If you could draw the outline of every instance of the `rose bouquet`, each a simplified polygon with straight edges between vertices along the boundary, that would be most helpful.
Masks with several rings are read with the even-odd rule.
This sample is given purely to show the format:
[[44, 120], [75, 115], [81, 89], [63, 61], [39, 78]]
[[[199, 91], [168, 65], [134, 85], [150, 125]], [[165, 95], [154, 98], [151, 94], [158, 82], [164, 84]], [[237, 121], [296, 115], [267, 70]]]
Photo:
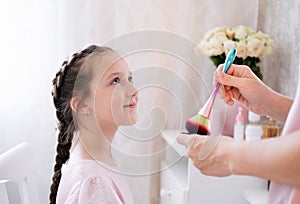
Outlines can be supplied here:
[[204, 37], [198, 44], [195, 50], [198, 54], [203, 54], [209, 57], [213, 62], [215, 66], [217, 66], [225, 61], [225, 58], [228, 52], [233, 48], [237, 48], [237, 56], [234, 62], [235, 64], [239, 64], [248, 65], [257, 76], [261, 79], [263, 78], [260, 68], [258, 64], [263, 57], [270, 54], [274, 49], [274, 41], [266, 34], [260, 31], [256, 32], [249, 28], [242, 25], [232, 28], [218, 27], [206, 33]]

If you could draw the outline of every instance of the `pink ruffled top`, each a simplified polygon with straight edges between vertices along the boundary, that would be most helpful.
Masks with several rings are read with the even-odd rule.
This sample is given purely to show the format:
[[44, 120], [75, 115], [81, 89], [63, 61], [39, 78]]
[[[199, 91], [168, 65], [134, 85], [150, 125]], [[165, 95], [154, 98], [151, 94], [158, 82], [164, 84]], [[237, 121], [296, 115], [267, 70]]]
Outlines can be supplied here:
[[[269, 197], [269, 204], [300, 204], [300, 188], [295, 188], [295, 187], [280, 183], [275, 182], [271, 182]], [[299, 124], [300, 118], [300, 84], [298, 81], [298, 86], [296, 96], [292, 106], [290, 110], [283, 130], [282, 135], [284, 136], [289, 133], [296, 131], [300, 129], [300, 122]], [[300, 71], [299, 74], [300, 75]], [[299, 77], [300, 80], [300, 76]]]
[[62, 170], [62, 175], [58, 190], [56, 202], [58, 204], [127, 204], [132, 204], [133, 202], [132, 194], [125, 177], [108, 166], [104, 166], [101, 162], [93, 160], [81, 160], [72, 163], [68, 163], [63, 165]]

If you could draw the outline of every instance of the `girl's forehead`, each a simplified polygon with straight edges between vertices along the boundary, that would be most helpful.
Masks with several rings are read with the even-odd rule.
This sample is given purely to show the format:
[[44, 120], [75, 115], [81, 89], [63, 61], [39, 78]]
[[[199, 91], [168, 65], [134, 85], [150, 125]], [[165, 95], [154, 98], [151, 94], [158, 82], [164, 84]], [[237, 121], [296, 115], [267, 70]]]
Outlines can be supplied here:
[[122, 56], [119, 55], [113, 52], [103, 52], [105, 53], [96, 54], [93, 58], [92, 62], [94, 67], [98, 67], [96, 68], [98, 69], [102, 68], [103, 70], [107, 69], [114, 64], [122, 59]]
[[122, 56], [117, 54], [113, 52], [109, 52], [105, 53], [95, 56], [96, 57], [93, 63], [94, 71], [93, 69], [94, 75], [98, 76], [96, 78], [100, 79], [98, 78], [104, 79], [113, 73], [121, 72], [124, 73], [128, 73], [129, 71], [128, 65], [127, 64], [125, 60]]

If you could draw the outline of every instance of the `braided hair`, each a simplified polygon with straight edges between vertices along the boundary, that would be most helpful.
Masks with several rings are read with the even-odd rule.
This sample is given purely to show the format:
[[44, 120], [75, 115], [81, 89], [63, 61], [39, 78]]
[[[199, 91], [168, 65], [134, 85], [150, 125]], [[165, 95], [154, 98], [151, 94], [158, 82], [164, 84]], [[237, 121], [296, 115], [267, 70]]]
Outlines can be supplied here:
[[72, 145], [72, 140], [76, 129], [71, 107], [70, 104], [72, 97], [81, 93], [81, 97], [89, 92], [88, 84], [92, 76], [87, 74], [81, 74], [80, 70], [89, 55], [94, 54], [102, 53], [106, 51], [114, 51], [107, 47], [101, 47], [94, 45], [92, 45], [78, 53], [74, 53], [70, 61], [64, 61], [60, 70], [57, 72], [55, 77], [52, 82], [53, 84], [53, 88], [52, 92], [53, 100], [56, 110], [56, 115], [58, 122], [57, 126], [58, 132], [58, 143], [56, 149], [57, 154], [55, 160], [56, 162], [54, 166], [54, 174], [52, 178], [52, 184], [50, 188], [50, 204], [55, 204], [58, 189], [61, 178], [61, 169], [63, 164], [69, 159], [70, 153], [70, 149]]

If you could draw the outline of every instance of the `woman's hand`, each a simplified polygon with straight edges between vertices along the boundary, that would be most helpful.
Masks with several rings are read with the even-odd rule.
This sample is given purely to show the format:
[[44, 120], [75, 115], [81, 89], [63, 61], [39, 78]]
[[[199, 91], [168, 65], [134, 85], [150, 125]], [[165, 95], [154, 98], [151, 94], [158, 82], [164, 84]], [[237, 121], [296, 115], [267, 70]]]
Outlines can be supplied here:
[[279, 137], [255, 141], [251, 141], [247, 142], [234, 140], [230, 137], [226, 136], [216, 137], [218, 136], [202, 136], [194, 134], [193, 135], [183, 134], [178, 136], [177, 139], [178, 143], [186, 146], [188, 155], [193, 162], [194, 166], [200, 170], [203, 174], [213, 176], [246, 175], [258, 177], [294, 186], [300, 187], [300, 152], [299, 148], [300, 144], [300, 129], [283, 137]]
[[232, 105], [234, 102], [233, 98], [238, 101], [242, 104], [249, 110], [255, 113], [262, 115], [267, 115], [284, 122], [289, 110], [292, 103], [292, 100], [274, 91], [264, 84], [251, 70], [248, 66], [242, 65], [233, 65], [229, 69], [226, 74], [222, 72], [223, 66], [221, 64], [215, 72], [215, 85], [218, 81], [221, 85], [219, 91], [220, 96], [227, 104]]
[[200, 170], [202, 174], [213, 176], [227, 176], [235, 173], [232, 164], [234, 152], [237, 153], [234, 148], [241, 143], [233, 140], [231, 137], [223, 136], [219, 137], [213, 136], [202, 136], [195, 134], [190, 135], [182, 134], [177, 137], [177, 142], [187, 147], [187, 153], [190, 158], [193, 162], [194, 166]]
[[264, 112], [264, 102], [268, 96], [267, 96], [270, 89], [263, 84], [261, 80], [257, 77], [255, 75], [248, 66], [240, 65], [231, 65], [230, 69], [228, 70], [226, 74], [222, 72], [223, 64], [218, 67], [215, 73], [215, 83], [219, 82], [223, 86], [220, 86], [219, 92], [220, 96], [227, 104], [232, 105], [235, 99], [245, 106], [249, 110], [254, 112], [260, 114]]

